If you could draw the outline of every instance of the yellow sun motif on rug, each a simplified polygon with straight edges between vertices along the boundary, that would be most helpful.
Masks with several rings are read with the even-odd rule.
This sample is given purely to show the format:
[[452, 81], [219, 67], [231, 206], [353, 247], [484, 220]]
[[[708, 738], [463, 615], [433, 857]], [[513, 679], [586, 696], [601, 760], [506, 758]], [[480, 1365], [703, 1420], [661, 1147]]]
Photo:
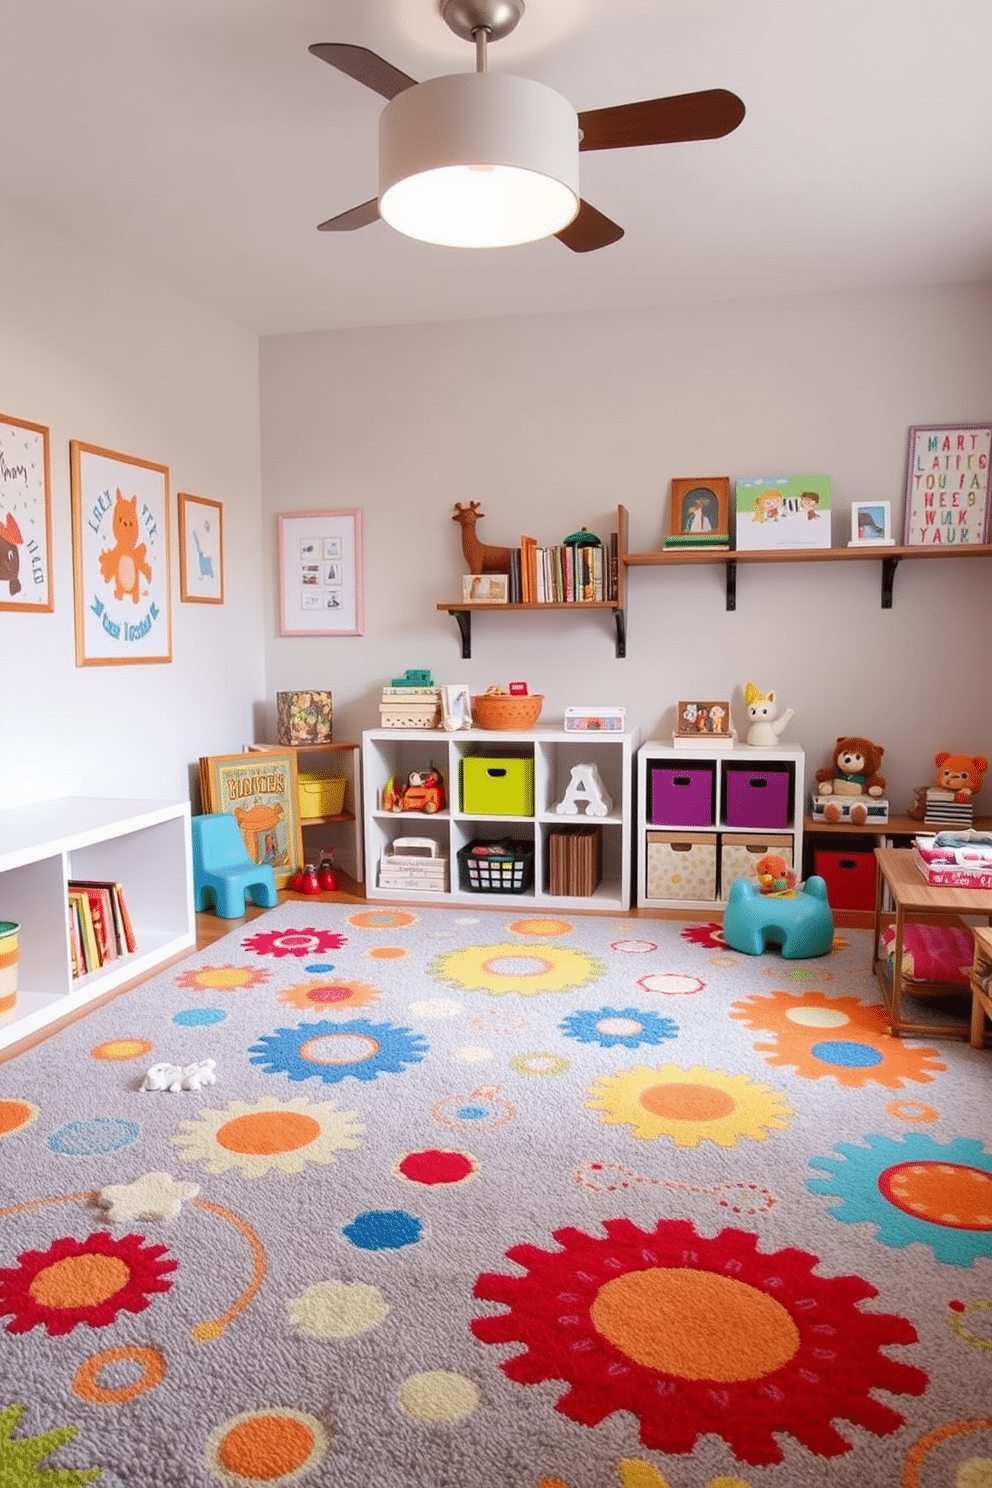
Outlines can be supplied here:
[[907, 1081], [926, 1084], [947, 1068], [933, 1047], [909, 1047], [904, 1040], [889, 1037], [889, 1018], [884, 1008], [850, 996], [833, 998], [814, 990], [800, 995], [779, 990], [767, 996], [757, 994], [730, 1006], [730, 1016], [754, 1029], [775, 1035], [773, 1041], [754, 1044], [769, 1065], [793, 1067], [802, 1079], [816, 1080], [828, 1075], [846, 1088], [862, 1088], [871, 1083], [892, 1090], [900, 1090]]
[[639, 1066], [600, 1078], [589, 1091], [588, 1107], [605, 1113], [601, 1118], [606, 1125], [629, 1125], [633, 1137], [646, 1141], [668, 1136], [679, 1147], [694, 1147], [704, 1140], [723, 1147], [736, 1147], [744, 1137], [766, 1141], [772, 1129], [785, 1129], [793, 1112], [781, 1094], [746, 1077], [700, 1066], [685, 1069], [671, 1064], [656, 1067]]
[[606, 966], [598, 957], [576, 948], [547, 944], [500, 943], [493, 945], [464, 947], [442, 953], [428, 967], [429, 974], [462, 990], [487, 992], [496, 995], [515, 993], [525, 996], [572, 991], [595, 983], [606, 974]]
[[194, 1119], [183, 1122], [171, 1142], [184, 1162], [202, 1162], [210, 1173], [221, 1174], [236, 1168], [247, 1179], [263, 1177], [273, 1170], [299, 1174], [309, 1163], [332, 1164], [338, 1151], [357, 1148], [365, 1129], [355, 1111], [341, 1111], [334, 1101], [315, 1102], [301, 1096], [283, 1102], [273, 1097], [263, 1097], [251, 1105], [236, 1100], [221, 1109], [201, 1109]]
[[325, 1012], [368, 1006], [377, 1001], [381, 995], [380, 990], [370, 983], [352, 980], [338, 980], [331, 975], [313, 979], [287, 987], [278, 993], [278, 1000], [295, 1008]]
[[263, 984], [270, 979], [271, 972], [264, 968], [241, 965], [225, 965], [221, 966], [204, 966], [179, 974], [175, 980], [175, 986], [185, 990], [214, 991], [233, 991], [250, 990]]

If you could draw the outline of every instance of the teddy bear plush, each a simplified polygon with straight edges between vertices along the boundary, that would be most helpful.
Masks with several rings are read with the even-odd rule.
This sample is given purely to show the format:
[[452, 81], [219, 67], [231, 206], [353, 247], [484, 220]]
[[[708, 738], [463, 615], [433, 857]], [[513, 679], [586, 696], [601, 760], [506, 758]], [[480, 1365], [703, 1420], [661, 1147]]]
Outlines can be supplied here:
[[[984, 776], [988, 768], [988, 760], [983, 756], [972, 756], [940, 752], [934, 756], [935, 774], [934, 783], [937, 788], [952, 792], [955, 802], [969, 802], [981, 790]], [[925, 820], [929, 792], [934, 786], [919, 786], [914, 788], [914, 799], [906, 814], [912, 819]]]
[[[884, 793], [887, 779], [878, 772], [885, 748], [858, 736], [838, 736], [833, 747], [831, 764], [815, 771], [818, 796], [868, 796], [879, 799]], [[844, 815], [839, 807], [828, 805], [824, 811], [827, 821], [840, 821]], [[861, 825], [868, 818], [864, 808], [853, 807], [849, 820]]]

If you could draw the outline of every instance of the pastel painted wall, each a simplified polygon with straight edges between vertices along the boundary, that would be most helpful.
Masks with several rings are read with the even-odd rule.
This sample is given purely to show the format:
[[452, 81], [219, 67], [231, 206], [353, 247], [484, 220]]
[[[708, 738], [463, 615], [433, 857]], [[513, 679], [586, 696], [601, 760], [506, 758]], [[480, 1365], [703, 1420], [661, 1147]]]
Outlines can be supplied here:
[[[62, 794], [179, 798], [187, 794], [199, 755], [237, 750], [252, 737], [255, 702], [265, 696], [259, 475], [257, 338], [117, 264], [89, 256], [83, 246], [6, 214], [3, 232], [4, 271], [0, 278], [0, 412], [50, 427], [54, 612], [47, 614], [0, 611], [0, 653], [3, 681], [0, 708], [0, 804], [13, 805]], [[69, 441], [75, 439], [169, 466], [171, 476], [172, 664], [75, 666]], [[226, 604], [179, 604], [176, 496], [182, 490], [225, 504]]]
[[[279, 688], [320, 687], [334, 691], [336, 737], [353, 737], [378, 724], [379, 689], [405, 667], [429, 667], [440, 682], [467, 682], [473, 691], [521, 677], [546, 696], [544, 720], [555, 720], [569, 704], [623, 704], [644, 738], [669, 735], [679, 697], [730, 698], [740, 728], [744, 682], [775, 690], [797, 716], [783, 739], [806, 748], [810, 770], [826, 763], [836, 734], [861, 733], [883, 745], [893, 810], [905, 810], [913, 785], [929, 778], [937, 749], [992, 755], [992, 703], [980, 680], [980, 633], [987, 627], [992, 569], [986, 560], [905, 561], [896, 572], [893, 609], [880, 608], [881, 564], [862, 562], [741, 566], [736, 612], [725, 611], [722, 568], [630, 571], [627, 657], [616, 659], [609, 614], [492, 614], [474, 619], [472, 659], [462, 661], [455, 622], [435, 604], [459, 596], [463, 564], [452, 504], [479, 499], [486, 514], [478, 532], [490, 543], [515, 544], [523, 532], [551, 544], [582, 524], [607, 537], [619, 502], [628, 508], [632, 550], [657, 549], [667, 530], [671, 476], [828, 473], [834, 482], [834, 545], [847, 545], [852, 499], [890, 499], [900, 538], [908, 431], [912, 423], [989, 419], [987, 349], [992, 339], [992, 288], [963, 287], [706, 306], [689, 310], [597, 313], [266, 338], [260, 344], [267, 709]], [[278, 635], [275, 536], [278, 511], [360, 507], [365, 532], [365, 632], [362, 638], [286, 638]]]

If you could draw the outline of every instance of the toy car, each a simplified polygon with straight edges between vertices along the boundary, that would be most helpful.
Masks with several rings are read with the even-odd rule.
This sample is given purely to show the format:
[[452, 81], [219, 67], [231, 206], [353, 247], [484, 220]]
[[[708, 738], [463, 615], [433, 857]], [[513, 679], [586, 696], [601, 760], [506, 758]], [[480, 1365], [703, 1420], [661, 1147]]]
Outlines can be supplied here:
[[427, 772], [411, 772], [407, 785], [400, 796], [400, 810], [405, 811], [418, 811], [431, 814], [443, 809], [445, 805], [445, 793], [443, 777], [433, 764]]

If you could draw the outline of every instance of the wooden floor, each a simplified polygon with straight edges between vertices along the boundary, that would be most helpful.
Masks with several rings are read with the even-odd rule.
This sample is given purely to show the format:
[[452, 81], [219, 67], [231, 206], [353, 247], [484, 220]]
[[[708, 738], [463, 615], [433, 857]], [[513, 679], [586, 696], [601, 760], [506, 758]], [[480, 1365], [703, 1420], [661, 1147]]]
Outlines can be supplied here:
[[[194, 947], [160, 964], [146, 976], [124, 984], [73, 1013], [44, 1027], [23, 1040], [0, 1051], [0, 1065], [13, 1058], [98, 1008], [125, 994], [173, 965], [179, 964], [196, 951], [206, 948], [268, 911], [249, 904], [244, 915], [238, 918], [221, 918], [212, 911], [197, 913], [195, 917], [196, 943]], [[307, 904], [318, 903], [367, 903], [363, 885], [338, 872], [339, 888], [336, 892], [310, 896], [280, 890], [279, 902], [295, 901]], [[632, 918], [699, 919], [701, 913], [675, 910], [643, 910], [633, 907], [627, 912]], [[872, 916], [864, 912], [835, 912], [836, 928], [871, 928]], [[712, 914], [718, 918], [721, 911], [714, 909]], [[436, 908], [436, 903], [426, 906]]]

